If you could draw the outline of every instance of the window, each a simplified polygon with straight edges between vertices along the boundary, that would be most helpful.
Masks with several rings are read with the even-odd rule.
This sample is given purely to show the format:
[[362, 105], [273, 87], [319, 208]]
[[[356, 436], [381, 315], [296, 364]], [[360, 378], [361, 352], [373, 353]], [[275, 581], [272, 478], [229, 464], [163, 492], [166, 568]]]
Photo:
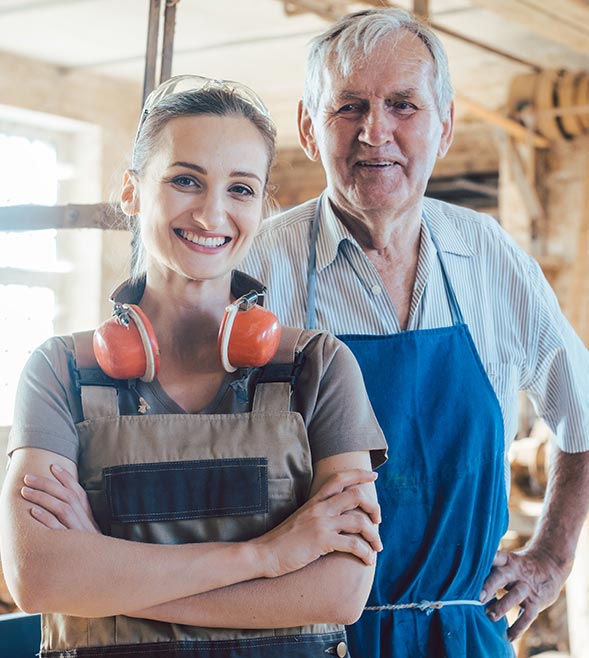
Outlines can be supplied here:
[[[31, 351], [51, 335], [90, 327], [78, 325], [80, 321], [87, 322], [92, 300], [98, 297], [101, 239], [99, 230], [50, 230], [0, 232], [0, 394], [0, 426], [11, 425], [18, 377]], [[78, 171], [89, 172], [80, 167], [80, 158], [86, 164], [89, 158], [88, 145], [94, 140], [94, 157], [98, 149], [97, 131], [91, 127], [59, 118], [54, 121], [44, 115], [33, 116], [30, 112], [16, 118], [13, 110], [4, 116], [0, 107], [0, 206], [28, 204], [47, 205], [79, 201], [76, 196], [84, 196], [84, 203], [96, 202], [100, 195], [100, 175], [87, 176], [77, 185]], [[84, 295], [84, 315], [82, 321], [77, 310], [76, 296]], [[88, 177], [96, 182], [94, 191], [88, 185]], [[83, 153], [76, 145], [83, 145]], [[98, 314], [98, 302], [94, 310]]]

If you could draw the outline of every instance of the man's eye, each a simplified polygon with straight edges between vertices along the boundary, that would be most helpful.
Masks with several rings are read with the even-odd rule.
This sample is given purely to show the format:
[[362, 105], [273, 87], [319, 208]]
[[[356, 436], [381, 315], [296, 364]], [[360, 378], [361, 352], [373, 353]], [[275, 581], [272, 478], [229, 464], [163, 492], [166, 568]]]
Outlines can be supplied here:
[[349, 103], [342, 106], [338, 109], [338, 113], [343, 114], [358, 112], [360, 111], [360, 107], [359, 104]]
[[388, 105], [395, 110], [404, 113], [410, 113], [416, 111], [416, 106], [409, 102], [405, 101], [395, 101], [397, 102], [392, 102]]

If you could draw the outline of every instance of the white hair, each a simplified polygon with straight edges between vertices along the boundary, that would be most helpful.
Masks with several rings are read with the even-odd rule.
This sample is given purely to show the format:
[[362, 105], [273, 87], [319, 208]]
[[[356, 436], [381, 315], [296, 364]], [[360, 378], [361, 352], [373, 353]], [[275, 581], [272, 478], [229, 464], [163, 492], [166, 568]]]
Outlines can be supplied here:
[[415, 16], [401, 9], [389, 8], [362, 11], [346, 15], [337, 21], [321, 34], [312, 40], [307, 62], [304, 90], [304, 104], [313, 115], [317, 111], [323, 85], [323, 70], [335, 70], [342, 76], [348, 76], [358, 61], [374, 52], [381, 43], [398, 37], [404, 32], [412, 33], [423, 42], [431, 55], [434, 65], [434, 91], [439, 115], [444, 120], [448, 115], [454, 94], [450, 76], [447, 56], [444, 48], [438, 37], [427, 24]]

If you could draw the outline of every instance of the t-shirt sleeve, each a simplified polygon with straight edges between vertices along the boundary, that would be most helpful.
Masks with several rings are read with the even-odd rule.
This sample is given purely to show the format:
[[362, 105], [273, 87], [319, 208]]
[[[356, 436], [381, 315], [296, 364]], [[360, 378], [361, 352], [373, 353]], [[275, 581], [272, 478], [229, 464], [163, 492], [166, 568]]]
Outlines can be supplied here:
[[322, 334], [305, 349], [305, 362], [295, 390], [296, 406], [304, 418], [309, 438], [313, 462], [338, 454], [357, 451], [369, 451], [373, 467], [377, 467], [386, 461], [387, 444], [373, 411], [365, 389], [362, 374], [354, 356], [346, 345], [330, 334]]
[[64, 338], [51, 338], [32, 353], [23, 370], [18, 384], [13, 424], [10, 431], [7, 450], [9, 455], [17, 448], [30, 447], [49, 450], [77, 462], [78, 452], [78, 437], [75, 426], [76, 419], [81, 419], [80, 402], [74, 384], [74, 362], [72, 350]]

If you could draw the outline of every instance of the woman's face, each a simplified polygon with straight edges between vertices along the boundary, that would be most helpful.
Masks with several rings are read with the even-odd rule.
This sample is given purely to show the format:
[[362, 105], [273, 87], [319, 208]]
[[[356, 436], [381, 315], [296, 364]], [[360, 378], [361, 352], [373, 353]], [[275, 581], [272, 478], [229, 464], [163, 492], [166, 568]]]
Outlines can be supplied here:
[[157, 145], [139, 179], [130, 178], [123, 190], [123, 206], [132, 203], [131, 213], [140, 215], [141, 236], [146, 251], [148, 274], [162, 273], [165, 279], [176, 275], [193, 280], [209, 280], [225, 276], [235, 268], [247, 253], [261, 221], [268, 163], [267, 146], [259, 131], [248, 119], [237, 116], [198, 115], [176, 118], [168, 122], [161, 132]]

